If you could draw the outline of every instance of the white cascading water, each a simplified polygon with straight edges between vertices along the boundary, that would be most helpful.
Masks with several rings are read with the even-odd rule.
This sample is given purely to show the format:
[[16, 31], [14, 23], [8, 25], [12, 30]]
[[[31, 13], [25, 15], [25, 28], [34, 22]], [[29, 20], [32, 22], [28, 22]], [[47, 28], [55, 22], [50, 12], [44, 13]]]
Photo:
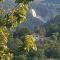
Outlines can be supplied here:
[[40, 20], [44, 23], [46, 23], [46, 21], [44, 21], [44, 18], [36, 14], [35, 10], [33, 9], [31, 9], [31, 10], [33, 17], [38, 18]]
[[36, 17], [37, 16], [35, 10], [33, 9], [31, 9], [33, 17]]

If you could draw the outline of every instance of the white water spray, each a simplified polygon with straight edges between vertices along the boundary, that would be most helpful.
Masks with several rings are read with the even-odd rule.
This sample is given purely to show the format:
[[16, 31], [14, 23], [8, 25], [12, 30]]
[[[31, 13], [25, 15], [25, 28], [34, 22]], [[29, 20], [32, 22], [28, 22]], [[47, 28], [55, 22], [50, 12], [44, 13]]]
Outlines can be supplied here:
[[44, 23], [45, 23], [47, 22], [43, 20], [45, 19], [41, 16], [37, 15], [34, 9], [31, 9], [31, 10], [33, 17], [37, 18], [43, 22]]
[[33, 9], [31, 9], [33, 17], [36, 17], [37, 16], [35, 10]]

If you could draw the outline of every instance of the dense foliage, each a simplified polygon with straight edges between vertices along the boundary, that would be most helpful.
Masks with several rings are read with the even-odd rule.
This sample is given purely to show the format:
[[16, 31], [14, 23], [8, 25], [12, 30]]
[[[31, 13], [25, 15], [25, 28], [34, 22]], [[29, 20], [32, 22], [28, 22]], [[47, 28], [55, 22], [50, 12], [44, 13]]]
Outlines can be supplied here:
[[[4, 9], [0, 8], [0, 60], [11, 60], [12, 59], [13, 53], [12, 53], [11, 49], [8, 48], [7, 46], [8, 41], [11, 34], [14, 28], [15, 28], [25, 20], [26, 20], [26, 15], [28, 10], [28, 3], [29, 3], [29, 0], [25, 1], [25, 3], [23, 1], [20, 0], [17, 2], [17, 0], [16, 0], [16, 3], [18, 3], [17, 7], [11, 10], [10, 12], [7, 13]], [[0, 0], [0, 2], [4, 2], [3, 0]], [[27, 1], [28, 3], [26, 3]], [[26, 3], [26, 4], [25, 4]]]
[[[23, 52], [21, 52], [20, 48], [21, 49], [20, 47], [19, 48], [16, 48], [17, 50], [15, 50], [15, 52], [14, 52], [16, 54], [14, 60], [17, 59], [19, 60], [21, 56], [23, 57], [24, 56], [24, 58], [26, 58], [26, 60], [60, 60], [60, 22], [59, 23], [60, 19], [58, 17], [60, 17], [58, 14], [58, 17], [55, 17], [53, 20], [50, 20], [50, 22], [45, 25], [44, 25], [44, 27], [43, 26], [37, 27], [34, 29], [34, 33], [32, 33], [32, 32], [30, 33], [30, 30], [26, 28], [22, 28], [22, 29], [20, 29], [20, 30], [18, 29], [19, 31], [16, 30], [16, 32], [15, 32], [16, 34], [14, 35], [16, 39], [18, 37], [19, 38], [19, 41], [21, 41], [24, 42], [25, 41], [26, 43], [24, 46], [26, 45], [26, 48], [29, 46], [30, 43], [29, 42], [31, 42], [29, 41], [31, 38], [30, 38], [29, 37], [27, 38], [27, 36], [33, 35], [32, 34], [34, 34], [34, 33], [38, 34], [40, 36], [43, 38], [43, 40], [40, 39], [38, 42], [36, 39], [35, 40], [33, 39], [34, 40], [37, 47], [37, 51], [34, 50], [31, 50], [29, 52], [26, 52], [27, 50]], [[29, 44], [27, 44], [27, 41]], [[31, 46], [32, 46], [32, 43], [31, 43]], [[25, 29], [24, 31], [23, 29]], [[24, 34], [22, 32], [24, 32]], [[16, 53], [18, 53], [17, 55]], [[22, 59], [25, 60], [25, 59]], [[25, 31], [25, 30], [27, 30]], [[26, 34], [26, 33], [28, 33]], [[18, 41], [16, 40], [16, 41]], [[18, 55], [18, 54], [20, 54]], [[29, 31], [28, 31], [29, 30]], [[18, 33], [17, 32], [18, 32]], [[16, 35], [16, 36], [15, 35]], [[26, 39], [26, 40], [25, 40]], [[23, 43], [22, 43], [23, 44]], [[11, 45], [10, 45], [11, 46]], [[13, 49], [14, 50], [14, 49]]]
[[[43, 26], [36, 27], [34, 30], [34, 32], [31, 31], [27, 28], [26, 27], [22, 28], [19, 30], [17, 26], [18, 26], [23, 22], [27, 20], [26, 18], [27, 12], [29, 8], [28, 7], [29, 2], [34, 0], [22, 0], [24, 1], [20, 0], [16, 0], [15, 2], [17, 3], [17, 6], [10, 11], [8, 12], [7, 13], [4, 9], [0, 8], [0, 60], [60, 60], [60, 15], [58, 15], [53, 19], [51, 20]], [[34, 38], [37, 36], [35, 34], [35, 37], [34, 37], [34, 33], [36, 34], [40, 37], [38, 39]], [[4, 0], [0, 0], [2, 3], [3, 1]]]

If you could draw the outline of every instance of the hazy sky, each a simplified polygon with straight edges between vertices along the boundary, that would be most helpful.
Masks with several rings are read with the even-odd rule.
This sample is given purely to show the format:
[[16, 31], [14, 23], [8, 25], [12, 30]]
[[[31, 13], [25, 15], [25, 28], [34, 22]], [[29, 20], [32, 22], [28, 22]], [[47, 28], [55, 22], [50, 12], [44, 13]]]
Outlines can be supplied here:
[[[2, 4], [1, 2], [0, 5], [0, 9], [2, 7], [6, 9], [11, 8], [13, 8], [15, 5], [14, 1], [16, 0], [4, 0], [6, 1]], [[60, 3], [60, 0], [34, 0], [33, 3], [38, 5], [39, 2], [39, 4], [43, 1], [51, 3]]]
[[51, 3], [59, 3], [60, 5], [60, 0], [35, 0], [33, 1], [37, 3], [38, 2], [45, 1]]

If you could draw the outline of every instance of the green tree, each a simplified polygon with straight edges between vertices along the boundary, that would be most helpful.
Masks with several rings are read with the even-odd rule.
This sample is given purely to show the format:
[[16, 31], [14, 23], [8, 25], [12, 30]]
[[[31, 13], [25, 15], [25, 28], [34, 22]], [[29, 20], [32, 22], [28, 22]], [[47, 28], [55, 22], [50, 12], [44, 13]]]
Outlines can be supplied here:
[[[5, 10], [2, 9], [0, 9], [0, 60], [11, 60], [11, 58], [12, 56], [11, 55], [10, 49], [7, 47], [7, 43], [9, 39], [9, 37], [12, 34], [13, 29], [15, 29], [20, 24], [25, 21], [24, 20], [26, 20], [26, 15], [28, 10], [28, 3], [26, 4], [25, 3], [21, 2], [18, 5], [16, 8], [12, 9], [9, 13], [6, 13]], [[25, 2], [28, 2], [24, 0]], [[2, 0], [0, 0], [1, 2]], [[1, 48], [3, 48], [2, 50]], [[21, 0], [18, 0], [21, 1]], [[17, 1], [17, 0], [16, 1]], [[29, 0], [28, 0], [29, 1]], [[5, 14], [4, 14], [5, 13]]]
[[45, 39], [44, 47], [45, 55], [47, 58], [55, 58], [59, 59], [60, 54], [59, 50], [59, 46], [60, 46], [57, 39], [56, 41], [54, 38], [54, 40], [50, 37], [49, 37]]
[[30, 35], [31, 33], [31, 32], [28, 28], [24, 27], [25, 28], [18, 29], [19, 27], [16, 29], [16, 33], [17, 32], [19, 37], [25, 36], [26, 35]]
[[26, 4], [30, 2], [30, 1], [34, 1], [32, 0], [22, 0], [24, 1], [20, 0], [17, 0], [14, 2], [18, 3], [22, 3]]
[[35, 33], [37, 33], [41, 36], [45, 36], [46, 35], [46, 31], [45, 27], [41, 26], [43, 27], [36, 27], [35, 29]]

